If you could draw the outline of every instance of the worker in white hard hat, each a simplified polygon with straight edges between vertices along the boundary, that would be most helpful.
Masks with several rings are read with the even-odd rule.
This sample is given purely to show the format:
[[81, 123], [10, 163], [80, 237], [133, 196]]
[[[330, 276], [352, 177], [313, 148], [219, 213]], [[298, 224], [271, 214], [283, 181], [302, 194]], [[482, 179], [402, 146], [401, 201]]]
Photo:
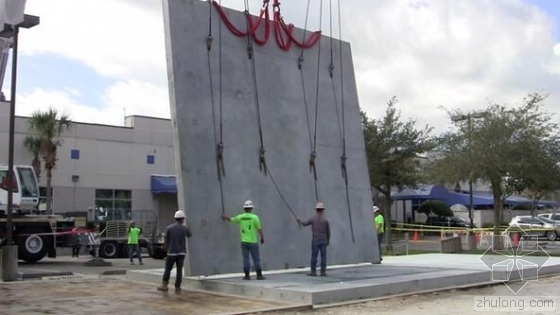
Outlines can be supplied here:
[[382, 258], [382, 254], [381, 245], [385, 231], [385, 225], [384, 218], [380, 209], [380, 208], [374, 205], [373, 207], [374, 219], [374, 224], [377, 236], [378, 247], [379, 253], [379, 261], [375, 261], [372, 263], [376, 264], [380, 264], [383, 259]]
[[167, 251], [167, 254], [165, 266], [165, 270], [163, 276], [162, 285], [157, 288], [160, 291], [168, 292], [168, 287], [171, 271], [175, 265], [176, 269], [175, 292], [180, 294], [181, 290], [182, 277], [184, 261], [186, 254], [186, 238], [193, 236], [188, 226], [185, 221], [186, 217], [183, 210], [177, 210], [174, 215], [175, 222], [167, 227], [164, 238], [163, 249]]
[[312, 226], [312, 243], [311, 263], [310, 267], [311, 271], [307, 276], [316, 276], [317, 257], [319, 253], [321, 257], [320, 270], [320, 276], [326, 276], [327, 258], [327, 247], [330, 241], [330, 226], [328, 221], [324, 216], [325, 205], [321, 202], [318, 202], [315, 207], [316, 213], [315, 215], [306, 221], [302, 221], [298, 218], [296, 219], [299, 224], [303, 226]]
[[246, 200], [243, 206], [245, 212], [233, 217], [228, 217], [225, 213], [221, 215], [224, 220], [240, 225], [241, 246], [242, 250], [243, 262], [244, 280], [250, 280], [250, 263], [249, 256], [251, 256], [253, 260], [253, 264], [257, 275], [257, 280], [263, 280], [266, 278], [262, 275], [262, 271], [260, 263], [259, 242], [258, 236], [260, 236], [260, 243], [264, 245], [264, 237], [259, 218], [256, 214], [252, 213], [254, 207], [252, 200]]

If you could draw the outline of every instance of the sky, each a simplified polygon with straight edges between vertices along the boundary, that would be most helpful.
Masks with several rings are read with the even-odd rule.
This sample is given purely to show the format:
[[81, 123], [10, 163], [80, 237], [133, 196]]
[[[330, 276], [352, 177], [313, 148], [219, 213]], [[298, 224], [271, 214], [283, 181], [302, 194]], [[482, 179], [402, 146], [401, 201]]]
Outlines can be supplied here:
[[[517, 106], [529, 92], [549, 93], [545, 108], [553, 114], [560, 114], [560, 0], [341, 0], [341, 36], [335, 21], [333, 36], [351, 43], [360, 106], [371, 118], [379, 118], [384, 114], [387, 102], [395, 95], [399, 101], [397, 106], [403, 118], [417, 120], [419, 127], [427, 124], [435, 127], [435, 134], [451, 127], [449, 116], [442, 108], [459, 109], [465, 112], [484, 109], [489, 102]], [[162, 0], [27, 0], [26, 13], [41, 16], [41, 24], [33, 29], [24, 29], [20, 32], [16, 115], [29, 116], [35, 110], [53, 107], [69, 115], [72, 120], [82, 122], [123, 125], [125, 115], [139, 115], [170, 118]], [[284, 18], [298, 27], [304, 26], [307, 1], [282, 1], [281, 7]], [[320, 0], [311, 0], [308, 29], [319, 29]], [[328, 9], [330, 2], [336, 8], [338, 0], [324, 0], [322, 32], [329, 36]], [[222, 6], [243, 10], [243, 0], [222, 0]], [[9, 96], [10, 71], [8, 67], [2, 90]], [[252, 13], [257, 13], [262, 0], [249, 0]]]

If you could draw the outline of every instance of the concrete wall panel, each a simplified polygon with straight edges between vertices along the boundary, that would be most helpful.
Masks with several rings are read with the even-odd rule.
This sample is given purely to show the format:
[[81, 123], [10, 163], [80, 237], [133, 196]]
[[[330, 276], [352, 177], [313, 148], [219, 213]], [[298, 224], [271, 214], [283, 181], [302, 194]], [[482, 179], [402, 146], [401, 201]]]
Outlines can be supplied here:
[[[219, 121], [220, 75], [219, 66], [220, 46], [222, 53], [222, 79], [224, 161], [226, 172], [223, 182], [225, 210], [230, 216], [240, 212], [245, 199], [254, 200], [256, 213], [261, 217], [266, 243], [261, 249], [261, 259], [266, 270], [309, 265], [311, 230], [299, 227], [272, 182], [273, 177], [282, 194], [298, 218], [305, 219], [314, 214], [315, 196], [314, 181], [309, 169], [309, 160], [314, 132], [318, 57], [319, 45], [305, 51], [303, 77], [308, 106], [306, 110], [300, 73], [296, 64], [301, 50], [294, 46], [288, 53], [279, 49], [273, 38], [264, 46], [254, 46], [254, 52], [266, 161], [271, 174], [266, 175], [259, 170], [259, 140], [257, 112], [253, 94], [252, 65], [247, 56], [247, 40], [233, 36], [223, 25], [221, 40], [219, 36], [220, 20], [212, 8], [213, 47], [208, 56], [206, 41], [208, 34], [209, 8], [207, 2], [192, 0], [165, 0], [164, 10], [172, 118], [174, 125], [178, 171], [179, 207], [185, 207], [194, 235], [189, 242], [189, 262], [191, 275], [200, 275], [240, 271], [242, 266], [237, 227], [222, 221], [220, 191], [217, 175], [214, 128], [211, 97], [213, 91], [215, 119]], [[331, 222], [332, 238], [328, 256], [330, 264], [353, 263], [377, 260], [378, 256], [373, 226], [372, 203], [350, 45], [334, 39], [335, 62], [334, 87], [328, 72], [330, 38], [321, 37], [322, 55], [320, 59], [317, 130], [317, 162], [319, 199], [327, 205], [326, 213]], [[344, 181], [341, 173], [342, 133], [341, 68], [344, 76], [345, 133], [347, 146], [350, 206], [355, 244], [352, 240]], [[244, 13], [228, 10], [227, 14], [239, 28], [245, 25]], [[338, 45], [342, 45], [343, 65], [339, 64]], [[304, 31], [296, 29], [296, 37], [301, 38]], [[210, 85], [210, 72], [213, 77], [213, 89]]]

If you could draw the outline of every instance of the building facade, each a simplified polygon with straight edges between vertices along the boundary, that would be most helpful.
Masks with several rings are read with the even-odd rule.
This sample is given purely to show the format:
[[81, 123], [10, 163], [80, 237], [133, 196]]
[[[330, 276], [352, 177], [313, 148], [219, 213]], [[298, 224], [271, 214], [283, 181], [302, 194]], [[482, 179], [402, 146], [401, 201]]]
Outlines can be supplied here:
[[[177, 208], [177, 193], [152, 193], [152, 175], [175, 175], [175, 169], [172, 127], [170, 119], [165, 119], [137, 116], [127, 116], [125, 120], [125, 126], [116, 126], [75, 122], [63, 133], [57, 155], [58, 159], [52, 178], [53, 212], [58, 213], [84, 211], [91, 207], [98, 207], [103, 210], [109, 219], [127, 219], [155, 217], [161, 218], [159, 223], [160, 227], [172, 221], [167, 219]], [[29, 130], [29, 117], [16, 117], [15, 123], [14, 164], [31, 164], [33, 156], [24, 145], [25, 137], [32, 135]], [[9, 123], [9, 103], [0, 102], [0, 156], [0, 163], [8, 165]], [[44, 170], [40, 175], [39, 180], [43, 197], [46, 190], [46, 176]]]

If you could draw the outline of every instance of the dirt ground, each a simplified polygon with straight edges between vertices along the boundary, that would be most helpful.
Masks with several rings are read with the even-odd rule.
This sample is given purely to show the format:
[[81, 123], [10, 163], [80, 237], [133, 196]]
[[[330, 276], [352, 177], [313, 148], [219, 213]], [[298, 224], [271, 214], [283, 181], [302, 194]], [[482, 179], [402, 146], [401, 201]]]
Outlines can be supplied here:
[[[490, 297], [506, 296], [510, 297], [515, 296], [507, 286], [501, 284], [477, 288], [465, 289], [431, 293], [373, 301], [357, 304], [306, 311], [290, 311], [269, 313], [276, 315], [343, 315], [347, 314], [357, 315], [368, 314], [383, 315], [388, 314], [397, 315], [422, 314], [423, 310], [430, 315], [443, 314], [447, 315], [472, 314], [498, 314], [494, 311], [474, 311], [475, 297], [485, 296]], [[552, 298], [560, 301], [560, 276], [541, 278], [537, 281], [530, 281], [517, 293], [517, 298], [522, 297]], [[501, 311], [497, 313], [502, 315], [521, 314], [560, 314], [560, 309], [558, 306], [554, 312], [549, 309], [537, 309], [520, 311], [519, 309], [508, 311]]]

